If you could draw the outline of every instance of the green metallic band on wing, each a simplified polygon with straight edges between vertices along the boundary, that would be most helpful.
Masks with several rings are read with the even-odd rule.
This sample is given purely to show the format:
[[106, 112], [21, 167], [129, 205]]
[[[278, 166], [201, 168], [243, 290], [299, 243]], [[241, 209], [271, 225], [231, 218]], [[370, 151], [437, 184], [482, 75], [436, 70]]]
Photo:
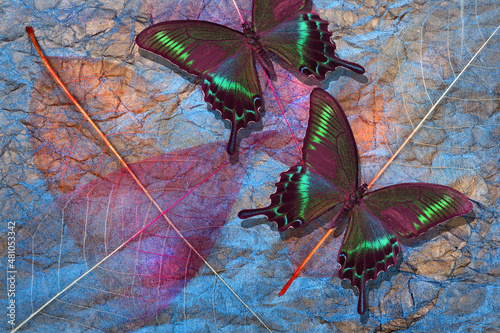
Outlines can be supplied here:
[[423, 226], [446, 216], [445, 213], [449, 213], [450, 209], [449, 208], [453, 206], [454, 200], [449, 196], [445, 195], [441, 198], [438, 197], [434, 198], [430, 198], [429, 203], [423, 203], [417, 202], [416, 205], [422, 212], [418, 216], [419, 222], [420, 220]]
[[[339, 262], [342, 255], [344, 256], [342, 265], [341, 276], [343, 278], [348, 278], [355, 285], [359, 288], [363, 286], [359, 285], [362, 281], [366, 282], [368, 280], [375, 279], [379, 271], [387, 271], [388, 268], [396, 263], [396, 257], [399, 253], [399, 243], [395, 235], [388, 235], [388, 237], [374, 241], [367, 241], [361, 242], [356, 248], [342, 251], [339, 257]], [[363, 258], [370, 258], [370, 256], [376, 256], [378, 252], [383, 254], [383, 258], [374, 261], [369, 263], [359, 262], [356, 258], [360, 256]], [[347, 273], [348, 272], [353, 273], [351, 278]], [[363, 266], [358, 266], [358, 263], [363, 263]], [[390, 251], [386, 251], [383, 249], [390, 249]], [[350, 265], [346, 267], [345, 265]]]
[[186, 48], [182, 46], [182, 44], [169, 36], [166, 33], [160, 32], [157, 33], [158, 39], [156, 40], [162, 44], [162, 46], [158, 48], [163, 52], [167, 53], [171, 53], [176, 56], [175, 57], [181, 61], [185, 61], [187, 58], [189, 54], [188, 52], [183, 52], [187, 49]]
[[351, 253], [358, 252], [362, 250], [366, 251], [370, 251], [379, 249], [385, 247], [391, 243], [389, 239], [387, 238], [383, 239], [377, 238], [377, 239], [373, 241], [369, 241], [359, 242], [357, 246], [347, 252]]
[[[355, 277], [360, 279], [360, 280], [364, 280], [362, 278], [368, 275], [368, 273], [373, 272], [374, 278], [370, 278], [366, 280], [368, 280], [376, 278], [378, 272], [382, 271], [386, 272], [389, 267], [393, 265], [393, 264], [388, 265], [386, 264], [389, 259], [395, 259], [394, 253], [396, 252], [399, 247], [399, 244], [396, 239], [396, 241], [391, 247], [393, 252], [386, 254], [384, 258], [378, 261], [377, 261], [375, 266], [370, 268], [364, 267], [362, 272], [358, 274], [358, 272], [354, 271], [354, 275]], [[383, 264], [384, 268], [383, 270], [380, 270], [377, 264], [380, 264], [378, 263]], [[352, 270], [356, 267], [352, 267], [350, 268], [344, 270]]]
[[421, 223], [421, 225], [418, 225], [416, 227], [417, 230], [422, 227], [423, 224], [424, 225], [428, 223], [429, 223], [429, 221], [427, 217], [423, 215], [419, 215], [418, 218]]

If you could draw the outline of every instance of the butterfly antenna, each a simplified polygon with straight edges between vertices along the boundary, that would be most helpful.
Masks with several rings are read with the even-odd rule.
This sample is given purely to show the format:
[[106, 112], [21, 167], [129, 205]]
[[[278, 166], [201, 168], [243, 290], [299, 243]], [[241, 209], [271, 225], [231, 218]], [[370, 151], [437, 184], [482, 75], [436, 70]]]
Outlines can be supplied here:
[[245, 22], [243, 18], [239, 9], [238, 5], [237, 5], [235, 0], [233, 0], [233, 3], [237, 11], [240, 18], [242, 24], [246, 23]]
[[392, 162], [414, 135], [423, 124], [430, 116], [454, 85], [466, 70], [479, 54], [492, 38], [500, 28], [499, 25], [490, 36], [484, 43], [481, 47], [470, 60], [449, 86], [437, 101], [432, 106], [428, 112], [425, 116], [415, 128], [408, 137], [399, 148], [382, 168], [375, 176], [372, 180], [367, 186], [369, 189], [373, 184], [380, 176]]
[[287, 290], [303, 268], [314, 254], [334, 230], [335, 229], [329, 229], [308, 255], [303, 261], [286, 284], [281, 290], [277, 296], [281, 296], [286, 293]]

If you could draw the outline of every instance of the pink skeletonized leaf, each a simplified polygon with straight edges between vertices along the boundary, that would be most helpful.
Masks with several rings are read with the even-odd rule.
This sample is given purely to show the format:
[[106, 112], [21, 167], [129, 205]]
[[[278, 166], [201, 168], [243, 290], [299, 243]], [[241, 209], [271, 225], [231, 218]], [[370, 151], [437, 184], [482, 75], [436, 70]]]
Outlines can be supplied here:
[[[246, 141], [237, 163], [231, 163], [227, 158], [224, 142], [205, 144], [155, 157], [131, 164], [130, 167], [151, 195], [175, 226], [202, 257], [197, 256], [180, 236], [176, 233], [151, 202], [126, 171], [121, 169], [81, 187], [57, 200], [56, 207], [50, 215], [37, 223], [35, 248], [51, 245], [56, 249], [63, 249], [63, 268], [69, 260], [84, 263], [83, 272], [91, 268], [139, 231], [144, 230], [95, 269], [92, 276], [78, 283], [75, 290], [65, 294], [64, 300], [76, 306], [90, 307], [101, 310], [95, 315], [101, 323], [100, 327], [140, 328], [155, 316], [170, 303], [196, 274], [209, 255], [239, 193], [244, 174], [252, 157], [267, 140], [273, 140], [280, 133], [272, 131], [253, 135], [255, 140], [248, 145]], [[53, 315], [59, 315], [63, 310], [55, 304], [44, 312]], [[93, 303], [96, 292], [106, 298], [106, 303]], [[76, 254], [74, 248], [82, 250], [83, 257]], [[84, 314], [70, 313], [71, 318]], [[66, 282], [69, 276], [63, 279], [63, 287]], [[55, 252], [53, 260], [57, 260], [58, 256]], [[211, 165], [207, 165], [206, 160], [211, 160]]]
[[[143, 232], [132, 240], [121, 250], [101, 264], [97, 270], [100, 287], [114, 294], [119, 294], [114, 310], [132, 314], [137, 319], [149, 319], [170, 303], [202, 266], [203, 260], [194, 253], [163, 217], [159, 218], [147, 228], [144, 228], [159, 216], [158, 211], [126, 171], [120, 170], [80, 188], [58, 200], [58, 205], [66, 217], [65, 222], [77, 245], [82, 249], [87, 266], [91, 267], [144, 227]], [[223, 143], [206, 144], [141, 161], [130, 165], [134, 172], [172, 222], [202, 257], [206, 259], [210, 253], [238, 195], [249, 158], [262, 142], [273, 138], [277, 132], [269, 132], [256, 135], [257, 143], [243, 153], [238, 164], [234, 165], [228, 162]], [[211, 161], [210, 165], [205, 164], [207, 160]]]

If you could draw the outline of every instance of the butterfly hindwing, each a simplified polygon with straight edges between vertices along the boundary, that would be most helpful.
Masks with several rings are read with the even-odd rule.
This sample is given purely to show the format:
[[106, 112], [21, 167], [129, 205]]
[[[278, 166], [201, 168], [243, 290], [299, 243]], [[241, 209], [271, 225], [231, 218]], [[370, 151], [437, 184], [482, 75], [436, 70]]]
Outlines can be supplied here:
[[[227, 59], [221, 64], [207, 73], [204, 77], [202, 85], [202, 89], [205, 95], [205, 101], [211, 104], [213, 108], [220, 111], [223, 118], [231, 121], [231, 132], [227, 150], [230, 155], [234, 153], [236, 145], [236, 136], [239, 129], [245, 128], [250, 121], [259, 121], [261, 102], [259, 82], [254, 63], [252, 50], [245, 48]], [[248, 67], [253, 70], [247, 71]]]
[[205, 101], [211, 104], [213, 108], [221, 112], [223, 118], [231, 121], [231, 133], [227, 151], [234, 154], [236, 137], [238, 130], [247, 126], [248, 122], [260, 120], [259, 110], [261, 103], [261, 94], [252, 51], [246, 44], [245, 35], [235, 30], [210, 22], [191, 20], [160, 22], [147, 28], [137, 36], [136, 41], [139, 47], [159, 55], [191, 74], [201, 76], [203, 81], [202, 88], [205, 94]]
[[259, 209], [242, 210], [237, 214], [241, 218], [246, 218], [258, 215], [266, 215], [269, 221], [276, 222], [280, 231], [286, 230], [290, 227], [300, 227], [339, 203], [344, 199], [343, 193], [334, 185], [322, 176], [309, 167], [304, 165], [297, 165], [290, 168], [288, 171], [281, 173], [279, 182], [276, 185], [276, 192], [270, 196], [271, 202], [269, 206]]
[[396, 234], [387, 227], [384, 222], [370, 212], [360, 203], [353, 208], [351, 218], [341, 248], [339, 252], [338, 261], [341, 266], [339, 273], [340, 279], [349, 279], [352, 285], [359, 290], [358, 313], [362, 314], [366, 309], [366, 296], [365, 285], [368, 280], [375, 280], [380, 271], [386, 271], [388, 267], [395, 264], [397, 256], [400, 251], [399, 243]]
[[[309, 12], [308, 1], [266, 0], [254, 1], [254, 28], [263, 46], [276, 54], [291, 66], [306, 75], [313, 75], [318, 79], [323, 80], [328, 71], [332, 71], [339, 66], [345, 67], [361, 75], [365, 72], [364, 68], [357, 64], [343, 60], [335, 56], [336, 45], [331, 40], [332, 35], [328, 28], [328, 22], [322, 19], [316, 14]], [[271, 10], [263, 9], [262, 2], [272, 4]]]
[[472, 205], [468, 198], [459, 192], [449, 187], [436, 184], [418, 183], [408, 183], [389, 186], [366, 194], [361, 200], [371, 212], [384, 222], [385, 224], [403, 237], [415, 237], [421, 234], [440, 223], [457, 216], [459, 216], [469, 213], [472, 209]]

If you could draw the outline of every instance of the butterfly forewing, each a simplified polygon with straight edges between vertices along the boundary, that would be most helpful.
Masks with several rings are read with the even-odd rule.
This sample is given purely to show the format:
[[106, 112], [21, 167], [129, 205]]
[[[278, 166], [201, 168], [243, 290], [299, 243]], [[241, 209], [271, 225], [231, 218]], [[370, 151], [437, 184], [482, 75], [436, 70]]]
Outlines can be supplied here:
[[253, 0], [252, 19], [253, 30], [257, 33], [268, 31], [274, 28], [281, 23], [299, 12], [306, 11], [311, 7], [309, 0]]
[[388, 267], [395, 264], [397, 255], [400, 251], [399, 244], [396, 234], [387, 227], [380, 219], [365, 208], [361, 202], [353, 208], [349, 225], [338, 257], [338, 261], [341, 266], [339, 273], [340, 279], [349, 279], [352, 285], [356, 287], [359, 292], [358, 311], [361, 315], [366, 309], [366, 298], [365, 285], [368, 280], [375, 279], [380, 271], [386, 271]]
[[231, 134], [228, 146], [228, 151], [231, 155], [235, 149], [236, 134], [239, 129], [247, 126], [248, 122], [259, 120], [259, 109], [261, 105], [260, 88], [253, 58], [253, 53], [246, 43], [245, 35], [235, 30], [211, 22], [188, 20], [182, 21], [169, 21], [153, 25], [147, 28], [137, 36], [136, 41], [139, 47], [159, 55], [170, 61], [188, 73], [201, 76], [203, 80], [202, 88], [205, 94], [205, 101], [211, 104], [213, 108], [221, 112], [223, 118], [231, 121]]
[[346, 195], [358, 187], [358, 159], [356, 143], [347, 119], [341, 107], [338, 103], [332, 96], [322, 89], [316, 88], [311, 92], [310, 101], [310, 116], [302, 150], [304, 161], [316, 171], [345, 192]]
[[198, 75], [203, 75], [218, 65], [228, 57], [240, 51], [244, 46], [245, 36], [240, 32], [214, 23], [194, 20], [181, 20], [179, 21], [169, 21], [155, 24], [145, 29], [136, 37], [136, 42], [139, 47], [159, 55], [170, 61], [182, 69], [191, 74]]
[[459, 192], [449, 187], [436, 184], [418, 183], [408, 183], [404, 184], [399, 184], [383, 188], [366, 194], [361, 200], [369, 211], [383, 221], [389, 227], [404, 237], [414, 237], [419, 235], [438, 224], [454, 217], [463, 215], [469, 213], [472, 209], [472, 205], [468, 198]]

